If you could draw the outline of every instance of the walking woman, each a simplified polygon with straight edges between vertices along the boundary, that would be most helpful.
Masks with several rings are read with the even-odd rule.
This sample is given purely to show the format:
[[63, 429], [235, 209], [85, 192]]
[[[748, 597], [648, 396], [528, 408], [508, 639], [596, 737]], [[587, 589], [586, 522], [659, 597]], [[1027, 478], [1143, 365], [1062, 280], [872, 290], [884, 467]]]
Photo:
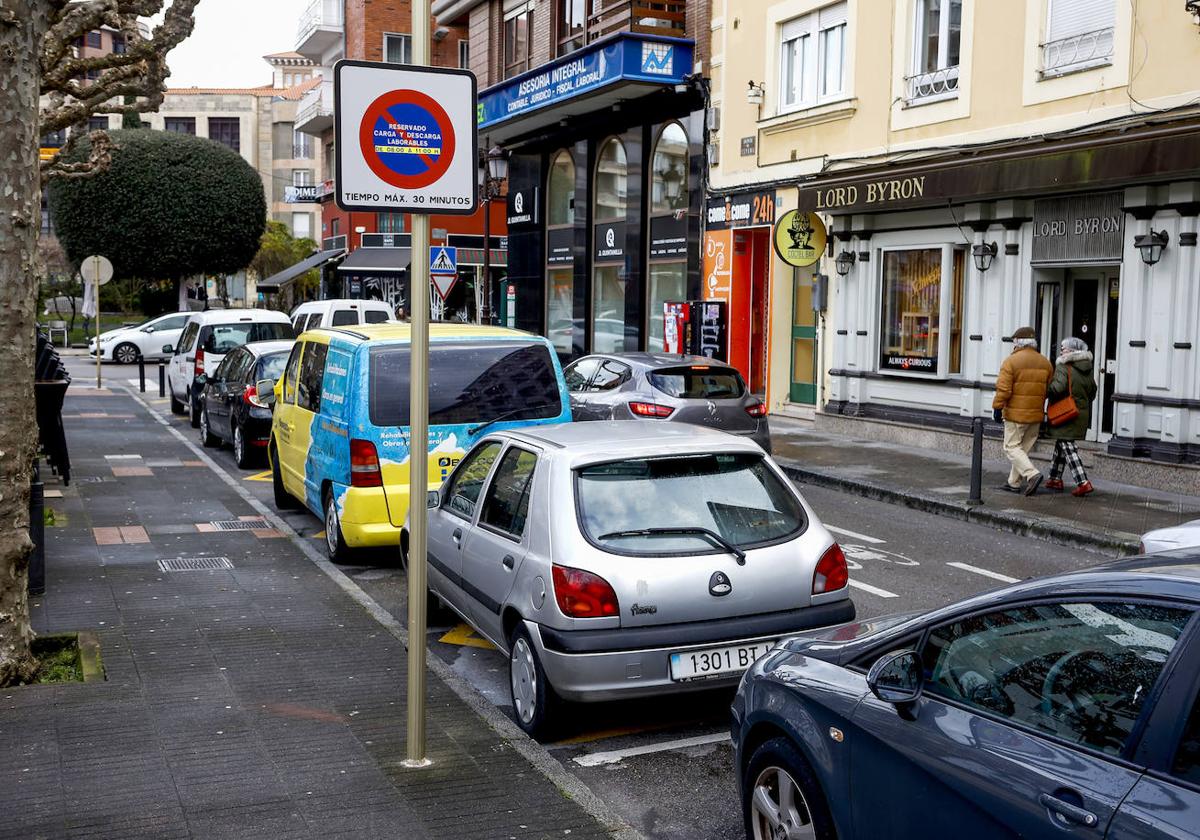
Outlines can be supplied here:
[[1051, 403], [1071, 395], [1079, 412], [1076, 417], [1059, 426], [1051, 426], [1047, 434], [1055, 443], [1049, 479], [1045, 483], [1046, 489], [1060, 491], [1064, 488], [1062, 478], [1066, 465], [1070, 466], [1076, 486], [1071, 495], [1082, 497], [1093, 492], [1094, 488], [1087, 476], [1074, 441], [1084, 439], [1091, 422], [1091, 407], [1098, 391], [1093, 372], [1093, 355], [1080, 338], [1070, 337], [1061, 341], [1061, 353], [1057, 358], [1054, 373], [1047, 387], [1047, 399]]

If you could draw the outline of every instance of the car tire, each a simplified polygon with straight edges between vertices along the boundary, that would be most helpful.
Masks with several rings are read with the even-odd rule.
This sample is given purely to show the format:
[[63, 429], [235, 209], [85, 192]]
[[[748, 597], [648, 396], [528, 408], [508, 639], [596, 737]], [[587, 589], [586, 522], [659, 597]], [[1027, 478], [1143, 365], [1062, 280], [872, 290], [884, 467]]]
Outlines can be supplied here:
[[177, 399], [173, 391], [168, 387], [168, 391], [170, 399], [170, 405], [171, 413], [175, 415], [181, 415], [186, 412], [186, 408], [183, 402]]
[[241, 424], [235, 421], [232, 426], [232, 430], [231, 434], [233, 450], [235, 461], [238, 467], [244, 469], [254, 466], [257, 459], [246, 442]]
[[202, 407], [199, 412], [197, 427], [199, 431], [199, 436], [203, 447], [208, 448], [214, 448], [219, 446], [221, 441], [217, 436], [212, 433], [207, 408]]
[[535, 739], [544, 740], [552, 736], [560, 722], [556, 713], [561, 702], [547, 678], [530, 635], [523, 622], [519, 622], [511, 633], [509, 641], [509, 680], [514, 719], [520, 728]]
[[188, 416], [190, 424], [193, 429], [198, 429], [200, 424], [199, 411], [199, 407], [195, 399], [189, 391], [185, 396], [186, 405], [188, 410]]
[[[777, 737], [765, 742], [754, 751], [747, 766], [742, 785], [742, 806], [746, 836], [750, 840], [767, 840], [780, 836], [812, 835], [819, 840], [836, 840], [836, 830], [823, 793], [810, 764], [791, 740], [785, 737]], [[784, 814], [780, 806], [782, 790], [782, 801], [791, 801], [792, 805]], [[780, 834], [777, 827], [782, 823], [789, 831]]]
[[116, 347], [112, 353], [113, 360], [120, 364], [133, 364], [137, 362], [141, 355], [136, 345], [128, 342], [123, 342]]
[[271, 467], [274, 502], [276, 508], [282, 511], [295, 509], [299, 506], [297, 501], [288, 493], [283, 484], [278, 452], [276, 444], [272, 441], [270, 447], [270, 453], [269, 458]]
[[347, 547], [340, 525], [340, 519], [332, 490], [325, 491], [322, 505], [325, 527], [325, 540], [326, 551], [330, 561], [336, 564], [345, 564], [350, 562], [356, 554], [355, 550]]

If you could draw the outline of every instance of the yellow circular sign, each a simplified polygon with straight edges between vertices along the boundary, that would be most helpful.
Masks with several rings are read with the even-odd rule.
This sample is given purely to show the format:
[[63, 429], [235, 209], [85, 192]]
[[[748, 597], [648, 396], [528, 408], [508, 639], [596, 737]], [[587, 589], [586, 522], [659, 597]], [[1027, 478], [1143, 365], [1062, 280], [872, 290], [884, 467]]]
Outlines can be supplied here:
[[779, 257], [789, 264], [798, 267], [811, 266], [819, 260], [825, 248], [827, 236], [825, 226], [817, 214], [792, 210], [783, 214], [777, 221], [774, 232], [774, 246]]

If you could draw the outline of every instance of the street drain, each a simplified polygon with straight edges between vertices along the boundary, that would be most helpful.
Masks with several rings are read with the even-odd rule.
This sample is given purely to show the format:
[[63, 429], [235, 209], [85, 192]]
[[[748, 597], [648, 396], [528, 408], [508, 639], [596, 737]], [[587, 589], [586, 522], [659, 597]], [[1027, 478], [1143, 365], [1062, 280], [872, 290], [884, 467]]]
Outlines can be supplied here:
[[162, 572], [218, 570], [233, 570], [233, 565], [227, 557], [184, 557], [182, 558], [160, 559], [157, 563]]
[[271, 524], [261, 519], [255, 519], [251, 520], [231, 520], [213, 521], [210, 523], [213, 528], [220, 531], [268, 530], [272, 528]]

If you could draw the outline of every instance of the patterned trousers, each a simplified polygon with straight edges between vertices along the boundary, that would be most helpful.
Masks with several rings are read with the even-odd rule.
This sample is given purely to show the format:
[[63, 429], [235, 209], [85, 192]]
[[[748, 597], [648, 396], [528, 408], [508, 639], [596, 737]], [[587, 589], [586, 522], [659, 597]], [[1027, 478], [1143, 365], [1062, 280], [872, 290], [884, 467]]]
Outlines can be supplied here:
[[1056, 440], [1050, 472], [1050, 479], [1060, 479], [1064, 472], [1065, 466], [1069, 465], [1076, 484], [1082, 484], [1088, 480], [1081, 458], [1074, 442], [1067, 440]]

